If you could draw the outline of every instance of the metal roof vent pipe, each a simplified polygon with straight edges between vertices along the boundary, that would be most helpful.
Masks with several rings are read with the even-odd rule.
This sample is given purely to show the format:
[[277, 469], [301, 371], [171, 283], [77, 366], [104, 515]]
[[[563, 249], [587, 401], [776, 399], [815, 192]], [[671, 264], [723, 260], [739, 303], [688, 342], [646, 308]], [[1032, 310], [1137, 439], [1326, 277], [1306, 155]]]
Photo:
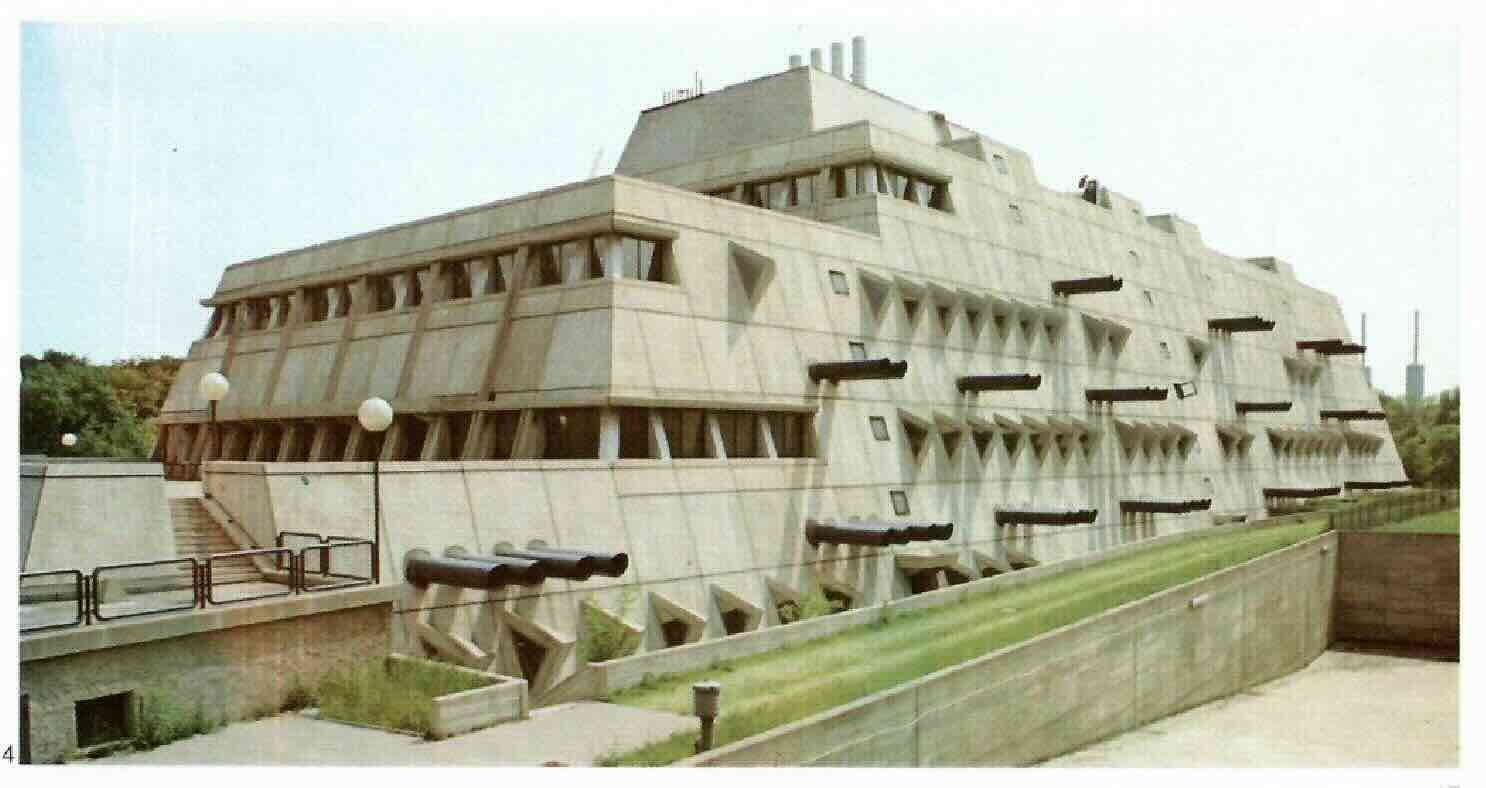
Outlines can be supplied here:
[[840, 42], [833, 42], [831, 45], [831, 59], [830, 64], [832, 76], [840, 77], [844, 77], [844, 45]]
[[824, 70], [823, 59], [823, 54], [821, 48], [812, 48], [810, 51], [810, 60], [812, 68], [820, 70]]
[[793, 54], [789, 56], [789, 69], [800, 68], [803, 64], [802, 56], [797, 54]]
[[860, 35], [852, 37], [852, 73], [851, 78], [852, 82], [862, 87], [866, 87], [866, 42], [865, 37]]

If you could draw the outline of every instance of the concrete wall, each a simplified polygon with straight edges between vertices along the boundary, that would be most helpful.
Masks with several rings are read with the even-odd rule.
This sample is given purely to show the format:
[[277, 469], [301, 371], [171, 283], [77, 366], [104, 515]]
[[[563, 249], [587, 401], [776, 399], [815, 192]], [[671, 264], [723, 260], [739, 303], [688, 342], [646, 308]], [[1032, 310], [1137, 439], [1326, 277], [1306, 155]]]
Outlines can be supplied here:
[[1370, 531], [1341, 531], [1340, 536], [1340, 559], [1335, 616], [1336, 640], [1403, 647], [1414, 647], [1458, 653], [1460, 645], [1460, 539], [1458, 535], [1393, 533]]
[[1318, 656], [1328, 645], [1337, 558], [1335, 534], [1325, 534], [1308, 541], [892, 689], [682, 762], [686, 765], [1015, 766], [1031, 764], [1294, 671]]
[[198, 704], [210, 718], [230, 721], [248, 718], [261, 711], [279, 709], [296, 683], [311, 688], [326, 671], [389, 653], [390, 608], [388, 589], [365, 589], [69, 630], [28, 637], [21, 642], [20, 691], [30, 696], [31, 749], [36, 762], [55, 761], [77, 748], [75, 706], [76, 702], [122, 692], [160, 695], [188, 709]]
[[20, 568], [23, 572], [26, 564], [34, 528], [36, 515], [44, 482], [45, 466], [37, 464], [22, 464], [19, 468], [19, 493], [18, 497], [19, 511], [18, 521], [19, 549], [18, 555]]
[[33, 572], [75, 568], [87, 572], [99, 565], [137, 561], [170, 559], [176, 556], [174, 534], [165, 497], [162, 467], [157, 463], [54, 463], [22, 466], [21, 522], [33, 521], [28, 540], [24, 526], [22, 531], [24, 571]]

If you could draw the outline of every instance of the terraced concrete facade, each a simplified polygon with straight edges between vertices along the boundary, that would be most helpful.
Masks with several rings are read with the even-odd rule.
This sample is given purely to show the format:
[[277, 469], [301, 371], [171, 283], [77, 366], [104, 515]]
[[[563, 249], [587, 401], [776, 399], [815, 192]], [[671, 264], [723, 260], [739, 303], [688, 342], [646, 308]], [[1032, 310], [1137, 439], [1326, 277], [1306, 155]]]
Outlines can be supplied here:
[[[628, 552], [626, 576], [487, 592], [406, 588], [396, 630], [402, 646], [528, 678], [537, 700], [580, 670], [581, 601], [618, 609], [630, 588], [641, 592], [623, 616], [649, 650], [779, 623], [780, 604], [820, 590], [855, 608], [954, 581], [1264, 512], [1264, 487], [1316, 488], [1404, 478], [1384, 422], [1322, 420], [1321, 410], [1378, 410], [1359, 357], [1296, 349], [1297, 340], [1351, 339], [1336, 297], [1300, 283], [1284, 260], [1231, 258], [1205, 246], [1196, 226], [1173, 215], [1147, 216], [1136, 200], [1105, 190], [1093, 201], [1039, 184], [1027, 153], [813, 67], [800, 67], [642, 113], [614, 175], [230, 266], [210, 299], [210, 325], [191, 350], [166, 403], [157, 457], [174, 477], [202, 476], [208, 492], [262, 544], [284, 529], [367, 536], [372, 523], [372, 460], [379, 458], [384, 582], [397, 582], [406, 552], [548, 543]], [[950, 542], [881, 548], [808, 545], [803, 534], [808, 518], [953, 521]], [[903, 379], [812, 382], [811, 363], [882, 357], [909, 362]], [[1003, 509], [1097, 509], [1092, 526], [996, 525]], [[960, 393], [959, 377], [1024, 372], [1042, 376], [1036, 390]], [[1122, 519], [1121, 500], [1212, 499], [1210, 510]], [[1174, 388], [1186, 395], [1155, 402], [1089, 403], [1089, 388]], [[356, 406], [373, 395], [390, 401], [399, 416], [384, 437], [356, 426]], [[212, 431], [196, 381], [217, 370], [233, 383]], [[1052, 282], [1113, 275], [1124, 283], [1118, 291], [1054, 296]], [[1207, 321], [1256, 315], [1275, 323], [1269, 332], [1211, 331]], [[1237, 413], [1237, 403], [1292, 403], [1284, 412]]]

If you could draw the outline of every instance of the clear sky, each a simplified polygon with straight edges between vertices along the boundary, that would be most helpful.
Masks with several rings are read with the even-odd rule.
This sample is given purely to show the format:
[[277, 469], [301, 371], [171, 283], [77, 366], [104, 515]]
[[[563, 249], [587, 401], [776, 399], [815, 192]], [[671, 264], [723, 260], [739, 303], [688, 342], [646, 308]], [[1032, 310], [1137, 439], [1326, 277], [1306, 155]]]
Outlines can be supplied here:
[[1368, 360], [1381, 389], [1402, 393], [1412, 309], [1424, 310], [1422, 355], [1430, 391], [1459, 383], [1458, 43], [1453, 33], [1420, 27], [1415, 14], [1389, 25], [1305, 24], [1207, 17], [1187, 22], [1164, 16], [1102, 21], [1050, 16], [885, 19], [871, 14], [837, 23], [752, 20], [616, 22], [400, 22], [395, 25], [24, 25], [21, 36], [21, 350], [65, 349], [102, 361], [130, 355], [185, 352], [209, 316], [197, 301], [211, 294], [226, 264], [589, 177], [597, 152], [602, 173], [611, 172], [639, 110], [658, 103], [665, 89], [689, 86], [696, 70], [709, 89], [781, 70], [791, 54], [867, 35], [871, 87], [1030, 152], [1043, 184], [1066, 189], [1085, 171], [1143, 203], [1148, 213], [1174, 212], [1199, 225], [1208, 245], [1234, 256], [1278, 256], [1291, 262], [1301, 280], [1339, 295], [1355, 336], [1362, 311], [1369, 315]]

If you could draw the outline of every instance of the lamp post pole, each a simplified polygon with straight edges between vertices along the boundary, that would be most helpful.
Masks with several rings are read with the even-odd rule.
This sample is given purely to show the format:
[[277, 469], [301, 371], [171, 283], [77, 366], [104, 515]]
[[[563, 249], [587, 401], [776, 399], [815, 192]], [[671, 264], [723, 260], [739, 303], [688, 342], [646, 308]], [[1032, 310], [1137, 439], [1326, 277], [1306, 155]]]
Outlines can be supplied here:
[[[373, 397], [362, 402], [357, 411], [357, 419], [362, 428], [368, 432], [380, 434], [391, 426], [394, 414], [390, 404], [380, 398]], [[380, 513], [380, 478], [379, 474], [380, 450], [373, 458], [372, 496], [373, 500], [373, 552], [371, 568], [375, 583], [380, 581], [380, 536], [381, 532]]]
[[[230, 383], [221, 373], [213, 372], [203, 375], [199, 383], [199, 391], [208, 402], [209, 417], [208, 432], [208, 448], [217, 447], [217, 453], [220, 454], [220, 447], [216, 446], [219, 438], [216, 426], [216, 414], [218, 402], [226, 396], [230, 389]], [[205, 481], [199, 464], [195, 475]], [[203, 449], [202, 465], [207, 458], [208, 449]], [[209, 498], [210, 494], [205, 488], [203, 483], [203, 495]]]

